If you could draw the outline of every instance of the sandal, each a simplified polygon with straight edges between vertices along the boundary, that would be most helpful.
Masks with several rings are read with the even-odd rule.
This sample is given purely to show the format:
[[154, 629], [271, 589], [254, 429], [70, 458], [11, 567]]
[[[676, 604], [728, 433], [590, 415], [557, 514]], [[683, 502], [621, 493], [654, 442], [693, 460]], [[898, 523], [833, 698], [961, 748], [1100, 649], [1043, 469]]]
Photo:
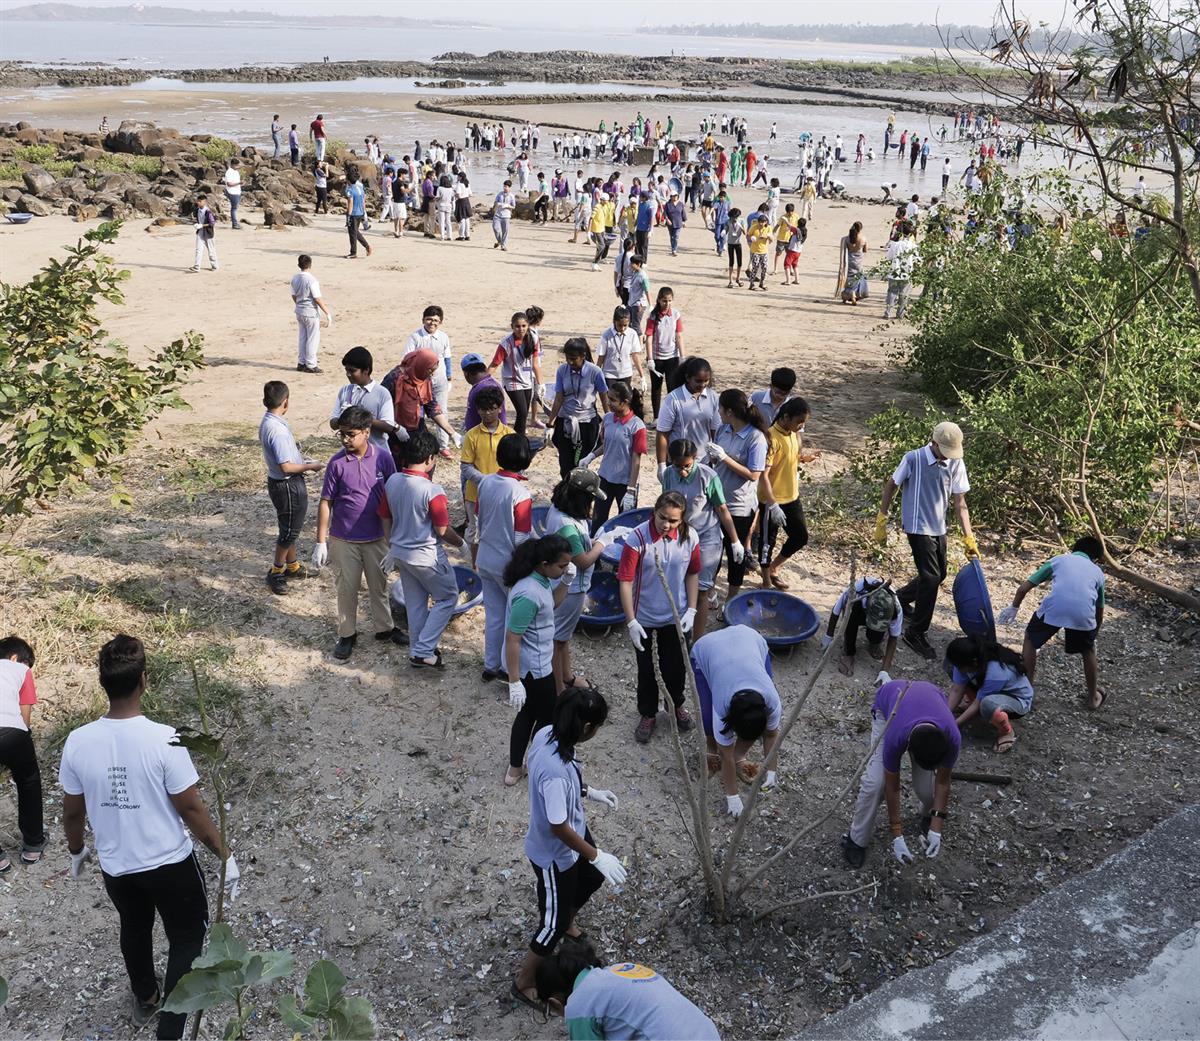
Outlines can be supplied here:
[[777, 574], [771, 574], [769, 577], [771, 585], [775, 588], [785, 592], [790, 589], [790, 585], [782, 580]]
[[998, 754], [1006, 754], [1010, 752], [1014, 746], [1016, 738], [1014, 730], [1010, 729], [1007, 733], [1002, 734], [998, 737], [993, 749]]
[[0, 854], [0, 875], [8, 873], [12, 868], [12, 861], [6, 856]]
[[20, 857], [21, 863], [25, 865], [34, 865], [40, 862], [43, 856], [43, 850], [29, 850], [21, 852]]
[[1092, 704], [1089, 696], [1084, 696], [1085, 705], [1088, 710], [1093, 712], [1098, 711], [1105, 706], [1108, 695], [1107, 691], [1098, 688], [1098, 692], [1100, 699], [1098, 704]]
[[518, 784], [526, 773], [524, 767], [517, 769], [514, 777], [514, 768], [509, 767], [504, 777], [503, 782], [506, 787], [512, 787]]
[[517, 987], [515, 980], [510, 985], [510, 998], [514, 1001], [542, 1014], [543, 1016], [547, 1015], [547, 1009], [545, 1003], [529, 997]]

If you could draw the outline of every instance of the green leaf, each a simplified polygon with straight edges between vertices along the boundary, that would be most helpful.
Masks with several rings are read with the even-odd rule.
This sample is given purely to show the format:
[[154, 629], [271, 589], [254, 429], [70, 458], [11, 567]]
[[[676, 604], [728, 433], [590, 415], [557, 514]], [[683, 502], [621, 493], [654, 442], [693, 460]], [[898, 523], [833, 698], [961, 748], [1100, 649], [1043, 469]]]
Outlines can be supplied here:
[[291, 975], [295, 969], [295, 958], [290, 952], [282, 951], [267, 951], [256, 955], [262, 960], [262, 967], [260, 982], [267, 983]]
[[278, 1010], [281, 1020], [287, 1028], [301, 1034], [312, 1034], [316, 1032], [319, 1026], [318, 1021], [311, 1016], [305, 1014], [299, 1010], [296, 995], [289, 993], [282, 996], [279, 1001]]
[[254, 1005], [244, 1004], [241, 1014], [231, 1019], [226, 1023], [222, 1033], [222, 1041], [242, 1041], [245, 1037], [245, 1027], [255, 1010]]
[[206, 968], [194, 969], [179, 979], [163, 1007], [164, 1011], [180, 1013], [189, 1013], [211, 1008], [217, 1005], [235, 1002], [235, 987], [240, 977], [240, 971], [220, 971]]
[[328, 1016], [336, 1005], [346, 982], [346, 978], [337, 966], [328, 960], [322, 959], [314, 964], [307, 975], [305, 983], [305, 1011], [316, 1016]]
[[210, 929], [208, 949], [193, 964], [193, 969], [202, 968], [227, 969], [232, 968], [245, 969], [249, 954], [246, 944], [235, 937], [229, 925], [224, 922], [219, 922]]
[[353, 996], [344, 999], [341, 1011], [344, 1018], [346, 1032], [343, 1036], [354, 1041], [360, 1041], [374, 1038], [376, 1027], [374, 1010], [367, 998], [360, 996]]

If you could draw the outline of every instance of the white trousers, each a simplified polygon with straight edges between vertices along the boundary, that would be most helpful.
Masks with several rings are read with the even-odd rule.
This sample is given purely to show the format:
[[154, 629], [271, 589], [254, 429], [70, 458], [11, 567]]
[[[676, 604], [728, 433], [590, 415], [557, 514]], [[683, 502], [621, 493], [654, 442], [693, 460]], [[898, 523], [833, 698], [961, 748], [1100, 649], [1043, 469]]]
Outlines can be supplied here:
[[312, 368], [317, 366], [318, 352], [320, 337], [320, 327], [319, 316], [301, 316], [297, 315], [298, 329], [298, 355], [297, 364]]
[[[877, 811], [885, 796], [884, 787], [883, 745], [881, 741], [871, 758], [863, 775], [850, 829], [850, 837], [855, 844], [864, 847], [868, 844]], [[934, 793], [934, 773], [911, 763], [913, 788], [926, 815], [932, 810]], [[873, 719], [868, 746], [874, 744], [886, 727], [888, 720], [884, 719]]]
[[202, 256], [206, 249], [211, 269], [218, 269], [218, 258], [214, 238], [206, 238], [197, 231], [194, 261], [193, 267], [199, 268]]

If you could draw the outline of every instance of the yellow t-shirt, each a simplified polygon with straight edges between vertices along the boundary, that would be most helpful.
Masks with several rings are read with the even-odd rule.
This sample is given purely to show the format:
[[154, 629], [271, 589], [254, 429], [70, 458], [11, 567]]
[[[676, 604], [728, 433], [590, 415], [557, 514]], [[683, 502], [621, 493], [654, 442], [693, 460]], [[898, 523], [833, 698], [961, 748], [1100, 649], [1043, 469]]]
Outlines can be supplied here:
[[621, 216], [624, 223], [627, 229], [628, 233], [633, 234], [636, 230], [638, 207], [636, 203], [628, 203], [624, 209]]
[[784, 505], [799, 498], [798, 460], [801, 440], [797, 434], [784, 432], [777, 424], [772, 424], [768, 431], [768, 445], [765, 474], [776, 501]]
[[615, 225], [614, 205], [611, 201], [598, 203], [593, 209], [589, 225], [589, 231], [593, 233], [603, 233], [607, 228]]
[[750, 255], [764, 255], [769, 251], [773, 236], [771, 230], [764, 219], [753, 223], [747, 233]]
[[[469, 430], [464, 437], [461, 452], [461, 462], [471, 464], [484, 475], [498, 472], [499, 467], [496, 457], [497, 446], [501, 438], [516, 431], [500, 422], [494, 431], [490, 432], [480, 423]], [[477, 502], [477, 487], [475, 481], [467, 480], [464, 499], [468, 502]]]
[[778, 221], [775, 230], [775, 237], [778, 242], [786, 244], [790, 239], [793, 231], [793, 227], [785, 217], [781, 217]]

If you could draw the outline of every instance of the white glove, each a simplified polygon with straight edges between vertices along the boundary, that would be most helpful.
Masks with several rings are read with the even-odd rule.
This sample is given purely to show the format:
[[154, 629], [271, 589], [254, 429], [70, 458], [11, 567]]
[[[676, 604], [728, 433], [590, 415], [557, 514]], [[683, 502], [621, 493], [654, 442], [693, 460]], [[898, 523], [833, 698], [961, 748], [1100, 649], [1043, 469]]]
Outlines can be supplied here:
[[892, 678], [888, 672], [881, 669], [876, 678], [875, 684], [877, 688], [887, 683], [892, 682]]
[[908, 864], [914, 861], [913, 855], [910, 851], [903, 836], [897, 836], [893, 841], [893, 853], [896, 859], [902, 864]]
[[714, 442], [710, 442], [707, 449], [710, 460], [720, 462], [725, 460], [727, 453], [721, 446]]
[[594, 462], [596, 457], [594, 453], [590, 453], [581, 458], [578, 464], [579, 468], [587, 468]]
[[779, 527], [786, 527], [786, 516], [781, 506], [777, 503], [772, 503], [769, 509], [769, 516], [772, 523]]
[[406, 429], [401, 426], [396, 426], [392, 432], [399, 442], [403, 443], [409, 441], [409, 435]]
[[735, 541], [731, 543], [731, 555], [734, 563], [741, 564], [745, 557], [745, 546], [740, 542]]
[[227, 901], [231, 904], [236, 900], [240, 890], [240, 872], [235, 857], [231, 854], [225, 862], [225, 885], [228, 890]]
[[569, 563], [564, 571], [561, 581], [562, 584], [569, 585], [576, 577], [578, 573], [578, 567], [573, 563]]
[[998, 617], [999, 622], [1004, 625], [1011, 625], [1015, 623], [1017, 618], [1017, 608], [1011, 605], [1001, 610]]
[[587, 798], [602, 803], [615, 811], [618, 807], [618, 800], [616, 795], [610, 790], [600, 789], [589, 786], [587, 790]]
[[461, 449], [463, 440], [461, 434], [454, 432], [451, 436], [456, 449]]
[[617, 885], [623, 884], [626, 879], [627, 872], [616, 856], [597, 848], [597, 855], [591, 862], [610, 884]]
[[622, 512], [627, 512], [636, 508], [637, 502], [637, 488], [626, 491], [621, 501], [620, 508]]
[[647, 637], [646, 631], [636, 619], [632, 619], [627, 624], [627, 629], [632, 643], [637, 651], [644, 651], [644, 644]]
[[773, 770], [768, 770], [764, 781], [761, 787], [761, 791], [765, 793], [775, 788], [777, 783], [777, 773]]
[[744, 809], [743, 802], [739, 794], [726, 796], [727, 810], [728, 814], [735, 819], [739, 818]]
[[314, 568], [319, 570], [325, 566], [328, 561], [328, 549], [326, 543], [319, 542], [314, 545], [311, 557], [311, 562]]
[[333, 312], [330, 310], [326, 312], [327, 324], [327, 328], [331, 328], [334, 323], [334, 317]]
[[657, 466], [657, 476], [660, 483], [663, 483], [664, 477], [667, 470], [667, 464], [659, 462]]
[[935, 858], [939, 855], [942, 842], [942, 838], [941, 834], [930, 829], [924, 839], [926, 846], [925, 854], [927, 858]]
[[396, 557], [389, 551], [382, 560], [380, 566], [384, 576], [389, 575], [394, 568], [397, 562]]
[[822, 636], [820, 644], [821, 649], [826, 649], [833, 643], [834, 639], [832, 636], [827, 633]]
[[643, 395], [649, 393], [649, 380], [648, 375], [644, 370], [640, 377], [640, 389]]
[[77, 879], [81, 877], [84, 864], [92, 859], [92, 850], [85, 844], [78, 853], [69, 854], [71, 862], [70, 873], [71, 877]]
[[680, 619], [682, 631], [686, 634], [692, 631], [697, 611], [693, 608], [688, 608], [682, 615]]
[[653, 360], [648, 361], [646, 371], [653, 376], [661, 376]]
[[518, 712], [523, 706], [526, 700], [526, 691], [521, 681], [508, 681], [509, 699], [509, 706]]

